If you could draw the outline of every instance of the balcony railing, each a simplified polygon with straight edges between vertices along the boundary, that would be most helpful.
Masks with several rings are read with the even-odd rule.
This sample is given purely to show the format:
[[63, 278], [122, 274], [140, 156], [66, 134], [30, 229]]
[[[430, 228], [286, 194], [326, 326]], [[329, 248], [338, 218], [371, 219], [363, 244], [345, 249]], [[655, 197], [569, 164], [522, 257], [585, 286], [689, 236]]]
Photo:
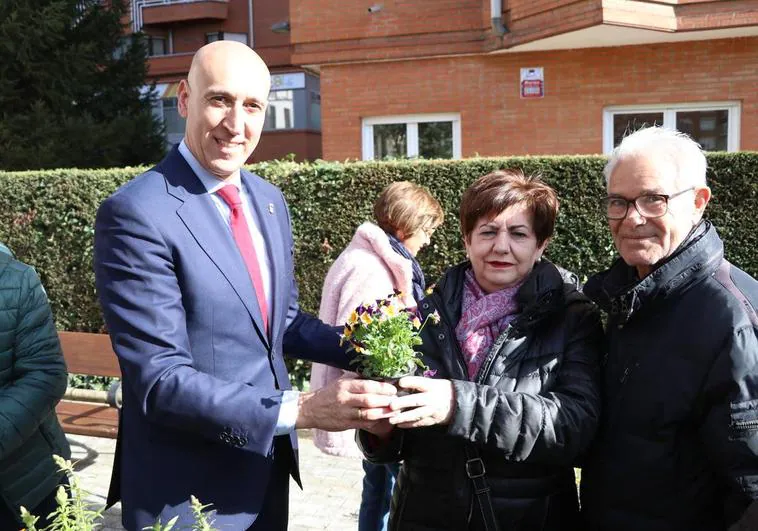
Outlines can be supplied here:
[[227, 4], [229, 0], [132, 0], [132, 12], [133, 28], [134, 32], [140, 31], [144, 25], [143, 9], [147, 8], [169, 6], [172, 5], [191, 4], [215, 2], [216, 3]]

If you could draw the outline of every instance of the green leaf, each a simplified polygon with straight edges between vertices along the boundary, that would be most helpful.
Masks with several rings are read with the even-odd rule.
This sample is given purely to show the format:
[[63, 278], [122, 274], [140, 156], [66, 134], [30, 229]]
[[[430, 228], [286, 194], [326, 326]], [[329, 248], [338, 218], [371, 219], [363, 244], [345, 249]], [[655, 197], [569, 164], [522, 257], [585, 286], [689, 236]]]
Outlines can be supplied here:
[[[289, 203], [295, 239], [296, 278], [299, 284], [301, 306], [308, 312], [318, 313], [322, 286], [329, 267], [349, 242], [360, 222], [372, 219], [372, 204], [384, 186], [395, 180], [406, 179], [426, 186], [443, 205], [446, 220], [433, 236], [431, 244], [417, 255], [430, 285], [435, 282], [447, 267], [464, 259], [465, 254], [457, 221], [460, 198], [466, 187], [478, 176], [498, 168], [522, 168], [528, 173], [538, 173], [557, 190], [561, 204], [555, 235], [548, 246], [546, 257], [584, 278], [607, 267], [617, 255], [605, 221], [596, 204], [605, 192], [602, 170], [606, 158], [597, 156], [566, 157], [529, 157], [470, 159], [453, 161], [325, 162], [304, 163], [268, 161], [249, 168], [281, 187]], [[146, 169], [145, 167], [104, 170], [63, 169], [26, 172], [0, 172], [0, 242], [7, 244], [20, 260], [34, 265], [47, 290], [59, 329], [101, 332], [105, 330], [96, 296], [92, 268], [92, 230], [97, 206], [116, 188]], [[741, 153], [708, 154], [708, 180], [714, 194], [706, 212], [723, 238], [727, 258], [753, 276], [758, 276], [758, 233], [755, 229], [755, 214], [758, 210], [758, 153]], [[286, 359], [294, 384], [304, 386], [309, 376], [310, 362]], [[75, 385], [100, 385], [104, 383], [74, 377]], [[0, 60], [0, 95], [4, 66]], [[6, 5], [0, 1], [0, 16]]]

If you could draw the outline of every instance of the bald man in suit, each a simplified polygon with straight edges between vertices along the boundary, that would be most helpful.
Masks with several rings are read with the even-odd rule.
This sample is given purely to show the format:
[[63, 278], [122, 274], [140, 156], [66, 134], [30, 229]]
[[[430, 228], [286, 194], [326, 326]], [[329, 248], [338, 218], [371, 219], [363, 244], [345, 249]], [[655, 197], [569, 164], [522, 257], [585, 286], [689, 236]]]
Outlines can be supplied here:
[[358, 380], [341, 381], [311, 394], [291, 391], [283, 353], [347, 369], [351, 358], [339, 344], [338, 330], [299, 310], [293, 260], [293, 243], [288, 208], [280, 189], [242, 168], [261, 136], [270, 85], [269, 69], [247, 45], [223, 40], [199, 49], [186, 80], [181, 81], [178, 91], [179, 112], [187, 119], [184, 141], [155, 167], [124, 185], [99, 207], [95, 232], [95, 272], [100, 303], [123, 374], [123, 406], [109, 503], [122, 499], [124, 527], [132, 531], [178, 516], [179, 527], [191, 524], [190, 495], [213, 505], [217, 528], [286, 530], [289, 475], [299, 483], [296, 428], [346, 429], [352, 427], [370, 428], [387, 413], [395, 388], [387, 384]]

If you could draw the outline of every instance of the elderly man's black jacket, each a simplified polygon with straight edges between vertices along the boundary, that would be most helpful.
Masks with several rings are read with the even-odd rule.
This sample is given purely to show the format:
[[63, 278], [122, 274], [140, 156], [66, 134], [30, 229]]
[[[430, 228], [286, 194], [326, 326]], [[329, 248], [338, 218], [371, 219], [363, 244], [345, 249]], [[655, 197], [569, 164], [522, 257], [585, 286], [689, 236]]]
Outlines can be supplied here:
[[[619, 260], [609, 270], [589, 279], [584, 292], [608, 312], [609, 353], [604, 369], [604, 405], [600, 432], [582, 474], [582, 508], [587, 530], [638, 531], [695, 531], [726, 530], [758, 495], [758, 340], [748, 312], [740, 306], [745, 302], [758, 306], [758, 282], [737, 268], [723, 263], [723, 245], [712, 224], [703, 221], [668, 260], [640, 281], [632, 269]], [[717, 273], [720, 265], [731, 279], [732, 292]]]
[[390, 530], [451, 530], [482, 529], [478, 508], [465, 469], [467, 459], [466, 446], [474, 446], [483, 460], [500, 531], [554, 531], [579, 529], [576, 485], [572, 465], [579, 454], [585, 451], [593, 437], [599, 416], [599, 362], [603, 339], [599, 312], [549, 261], [538, 263], [517, 294], [521, 313], [494, 344], [474, 381], [468, 381], [466, 364], [458, 346], [454, 329], [460, 318], [464, 276], [468, 263], [453, 267], [445, 274], [432, 295], [422, 301], [419, 308], [424, 316], [436, 310], [443, 316], [439, 325], [428, 323], [422, 332], [424, 360], [438, 378], [452, 379], [455, 391], [455, 411], [450, 425], [397, 431], [393, 444], [383, 452], [367, 452], [367, 458], [376, 462], [403, 460], [392, 503]]

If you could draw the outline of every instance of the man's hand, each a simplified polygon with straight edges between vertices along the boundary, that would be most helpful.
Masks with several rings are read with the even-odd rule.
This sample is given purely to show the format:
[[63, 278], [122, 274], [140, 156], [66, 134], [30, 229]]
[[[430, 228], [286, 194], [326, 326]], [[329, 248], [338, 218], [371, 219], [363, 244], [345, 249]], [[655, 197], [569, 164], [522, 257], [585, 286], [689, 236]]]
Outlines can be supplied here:
[[352, 428], [376, 429], [379, 419], [385, 419], [394, 413], [388, 408], [397, 391], [393, 385], [370, 380], [350, 379], [339, 379], [314, 392], [300, 394], [298, 416], [295, 428], [316, 428], [328, 431], [339, 431]]
[[436, 425], [449, 423], [453, 415], [455, 402], [454, 389], [451, 380], [424, 378], [426, 377], [409, 376], [401, 379], [398, 383], [401, 388], [416, 392], [396, 398], [392, 401], [391, 407], [392, 411], [398, 412], [389, 418], [389, 423], [400, 428], [411, 428]]

